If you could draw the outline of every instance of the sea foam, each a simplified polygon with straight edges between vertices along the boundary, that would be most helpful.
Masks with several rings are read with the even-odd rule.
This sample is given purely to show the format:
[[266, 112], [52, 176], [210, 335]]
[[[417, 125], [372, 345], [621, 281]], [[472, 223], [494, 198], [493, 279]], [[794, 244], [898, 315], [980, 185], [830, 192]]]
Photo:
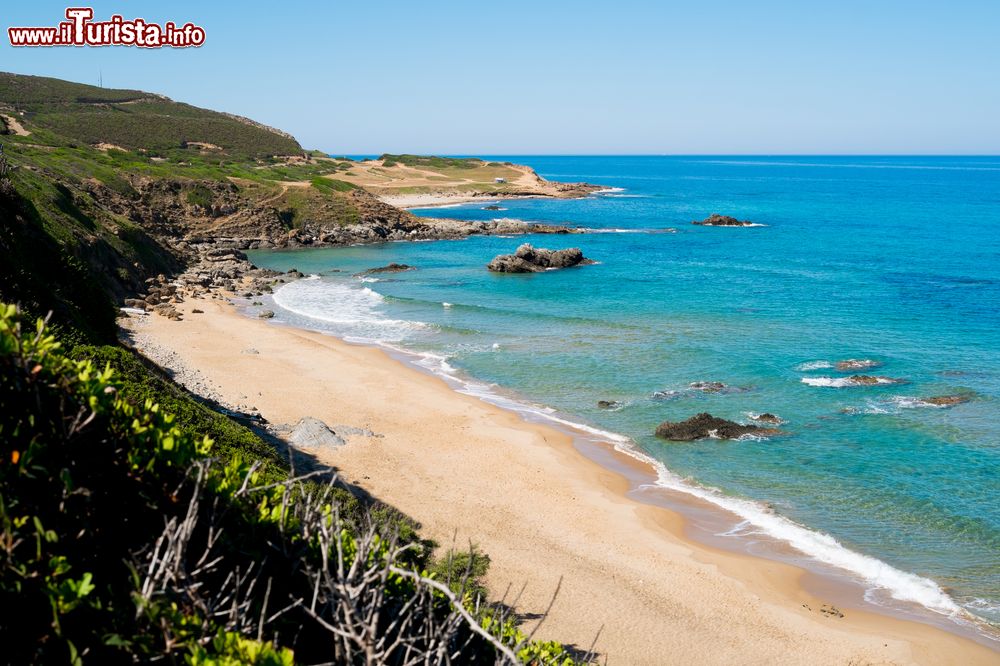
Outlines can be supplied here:
[[826, 369], [833, 368], [834, 364], [829, 361], [821, 360], [811, 361], [799, 364], [795, 369], [798, 371], [811, 371], [821, 369]]
[[400, 341], [413, 332], [427, 327], [426, 323], [386, 318], [380, 310], [385, 298], [368, 287], [359, 287], [328, 280], [300, 280], [285, 285], [274, 292], [272, 298], [275, 305], [288, 312], [306, 319], [305, 326], [315, 323], [344, 338], [367, 342], [386, 340]]
[[805, 377], [801, 378], [801, 382], [811, 386], [833, 388], [857, 387], [879, 385], [890, 385], [902, 383], [900, 380], [886, 377], [877, 377], [875, 384], [870, 384], [859, 382], [849, 377], [833, 377], [822, 376], [818, 377]]

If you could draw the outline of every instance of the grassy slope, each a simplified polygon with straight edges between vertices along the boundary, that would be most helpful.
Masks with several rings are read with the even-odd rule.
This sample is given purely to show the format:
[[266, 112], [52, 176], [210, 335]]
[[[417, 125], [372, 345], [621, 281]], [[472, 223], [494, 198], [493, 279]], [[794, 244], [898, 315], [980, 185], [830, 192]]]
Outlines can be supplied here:
[[302, 154], [302, 147], [293, 139], [232, 118], [221, 113], [174, 102], [162, 97], [134, 90], [110, 90], [56, 79], [0, 73], [0, 104], [18, 114], [23, 123], [85, 144], [110, 143], [134, 150], [163, 151], [180, 148], [183, 141], [197, 141], [217, 145], [231, 154], [252, 157], [276, 155]]

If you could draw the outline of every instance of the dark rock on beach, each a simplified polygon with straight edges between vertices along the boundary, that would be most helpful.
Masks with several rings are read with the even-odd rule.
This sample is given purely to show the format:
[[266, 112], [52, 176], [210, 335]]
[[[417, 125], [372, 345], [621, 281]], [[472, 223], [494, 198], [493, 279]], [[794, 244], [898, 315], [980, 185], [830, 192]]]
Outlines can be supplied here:
[[258, 317], [264, 319], [269, 319], [274, 317], [275, 313], [270, 310], [265, 310], [258, 313]]
[[498, 255], [486, 266], [490, 271], [509, 273], [524, 273], [541, 272], [545, 270], [592, 264], [596, 262], [584, 257], [580, 248], [572, 248], [560, 250], [552, 250], [540, 248], [536, 248], [526, 243], [518, 247], [514, 254]]
[[416, 268], [412, 266], [393, 262], [385, 266], [368, 269], [356, 275], [388, 273], [396, 273], [416, 270]]
[[742, 227], [757, 226], [752, 221], [740, 220], [731, 216], [721, 215], [713, 213], [708, 217], [699, 221], [692, 221], [692, 224], [702, 226], [735, 227]]
[[753, 425], [746, 425], [713, 416], [708, 413], [701, 413], [684, 421], [678, 422], [665, 421], [658, 426], [655, 432], [656, 437], [674, 441], [692, 441], [709, 437], [715, 437], [725, 439], [734, 439], [747, 435], [755, 435], [766, 436], [780, 434], [779, 430]]

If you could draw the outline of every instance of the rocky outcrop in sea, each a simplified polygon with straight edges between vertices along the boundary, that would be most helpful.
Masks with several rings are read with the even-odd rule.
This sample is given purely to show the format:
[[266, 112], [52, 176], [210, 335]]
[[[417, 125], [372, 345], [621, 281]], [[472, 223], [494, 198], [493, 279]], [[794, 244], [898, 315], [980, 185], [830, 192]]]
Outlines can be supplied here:
[[699, 221], [692, 221], [692, 224], [702, 226], [725, 227], [747, 227], [764, 226], [750, 221], [740, 220], [734, 217], [714, 213], [704, 219]]
[[580, 248], [571, 248], [560, 250], [552, 250], [540, 248], [534, 248], [531, 244], [525, 243], [518, 247], [514, 254], [499, 255], [486, 265], [489, 270], [494, 272], [511, 273], [531, 273], [597, 263], [584, 257]]
[[660, 438], [675, 441], [692, 441], [705, 438], [736, 439], [746, 436], [767, 436], [780, 434], [780, 430], [754, 425], [742, 424], [717, 417], [707, 413], [700, 413], [684, 421], [676, 422], [665, 421], [656, 428], [655, 435]]

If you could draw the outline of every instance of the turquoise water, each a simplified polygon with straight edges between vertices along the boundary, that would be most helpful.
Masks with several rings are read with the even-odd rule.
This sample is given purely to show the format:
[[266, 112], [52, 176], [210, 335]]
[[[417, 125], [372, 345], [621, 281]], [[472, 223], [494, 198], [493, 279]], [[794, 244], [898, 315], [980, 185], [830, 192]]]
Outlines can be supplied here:
[[[624, 437], [664, 465], [661, 475], [666, 486], [683, 480], [746, 518], [742, 529], [767, 531], [815, 557], [850, 570], [871, 587], [871, 601], [911, 600], [948, 614], [960, 606], [996, 623], [1000, 617], [1000, 158], [885, 158], [507, 157], [556, 180], [592, 182], [618, 189], [574, 201], [530, 200], [501, 202], [504, 211], [482, 211], [482, 204], [418, 211], [420, 215], [476, 219], [503, 217], [568, 224], [594, 230], [584, 235], [495, 238], [252, 254], [258, 265], [318, 274], [275, 292], [278, 319], [355, 339], [376, 340], [423, 353], [429, 368], [482, 382], [476, 390], [511, 391], [525, 402]], [[785, 420], [786, 436], [757, 441], [662, 442], [651, 436], [659, 421], [682, 419], [702, 411], [744, 422], [750, 413], [771, 412]], [[491, 275], [483, 267], [494, 255], [513, 251], [524, 240], [543, 247], [580, 246], [598, 265], [525, 276]], [[885, 365], [866, 372], [906, 380], [898, 385], [835, 388], [844, 376], [828, 364], [849, 358], [876, 359]], [[689, 223], [716, 211], [768, 225], [755, 228], [702, 228]], [[361, 281], [353, 273], [393, 261], [415, 265], [419, 270]], [[930, 408], [917, 398], [958, 393], [973, 394], [972, 401], [949, 408]], [[713, 395], [690, 389], [698, 381], [720, 381], [733, 388]], [[596, 408], [602, 398], [623, 403], [616, 412]]]

